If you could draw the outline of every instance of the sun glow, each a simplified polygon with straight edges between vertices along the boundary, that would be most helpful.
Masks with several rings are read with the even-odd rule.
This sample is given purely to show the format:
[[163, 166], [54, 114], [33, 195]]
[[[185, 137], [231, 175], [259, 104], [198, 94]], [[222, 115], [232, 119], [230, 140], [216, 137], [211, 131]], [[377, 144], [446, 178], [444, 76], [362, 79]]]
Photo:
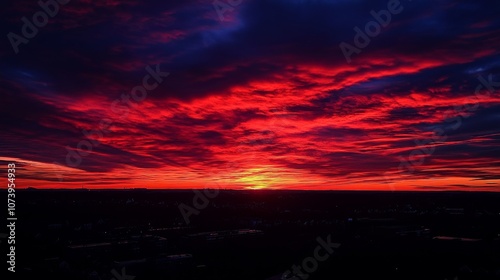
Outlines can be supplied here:
[[245, 189], [255, 190], [264, 189], [272, 189], [274, 185], [275, 185], [281, 182], [280, 176], [280, 172], [277, 172], [277, 168], [267, 167], [262, 167], [258, 168], [252, 168], [242, 172], [240, 177], [235, 182], [242, 184]]

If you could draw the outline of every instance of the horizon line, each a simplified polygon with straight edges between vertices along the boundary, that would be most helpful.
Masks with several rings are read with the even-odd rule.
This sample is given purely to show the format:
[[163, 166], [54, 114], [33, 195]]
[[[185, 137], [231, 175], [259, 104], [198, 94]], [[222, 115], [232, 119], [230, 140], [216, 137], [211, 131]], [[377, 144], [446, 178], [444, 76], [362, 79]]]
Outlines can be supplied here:
[[[392, 192], [390, 193], [398, 192], [403, 193], [430, 192], [455, 193], [459, 192], [468, 193], [472, 192], [477, 193], [500, 193], [500, 190], [448, 190], [438, 189], [434, 190], [430, 189], [420, 190], [382, 190], [378, 189], [370, 190], [363, 190], [341, 189], [332, 190], [312, 189], [217, 189], [220, 191], [230, 191], [253, 192], [261, 192], [265, 191], [270, 192], [341, 192]], [[42, 188], [28, 187], [26, 188], [15, 188], [19, 191], [184, 191], [207, 190], [214, 190], [217, 188], [188, 188], [180, 189], [158, 188]], [[8, 190], [8, 188], [0, 188], [0, 190]]]

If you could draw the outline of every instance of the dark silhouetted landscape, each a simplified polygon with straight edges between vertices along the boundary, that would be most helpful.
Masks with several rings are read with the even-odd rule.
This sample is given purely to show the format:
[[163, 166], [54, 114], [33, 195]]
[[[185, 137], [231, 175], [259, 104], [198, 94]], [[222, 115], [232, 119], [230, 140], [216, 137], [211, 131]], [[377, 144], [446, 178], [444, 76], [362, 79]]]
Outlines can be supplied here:
[[[179, 204], [192, 205], [193, 191], [109, 190], [31, 190], [19, 191], [18, 216], [23, 219], [18, 228], [18, 273], [32, 279], [118, 279], [113, 272], [125, 279], [179, 279], [260, 279], [458, 279], [500, 279], [500, 193], [427, 192], [247, 191], [221, 190], [198, 215], [191, 215], [188, 225], [179, 210]], [[301, 266], [304, 259], [313, 256], [319, 238], [340, 244], [324, 261], [318, 261], [317, 269], [310, 273], [302, 268], [303, 274], [283, 276], [294, 265]]]

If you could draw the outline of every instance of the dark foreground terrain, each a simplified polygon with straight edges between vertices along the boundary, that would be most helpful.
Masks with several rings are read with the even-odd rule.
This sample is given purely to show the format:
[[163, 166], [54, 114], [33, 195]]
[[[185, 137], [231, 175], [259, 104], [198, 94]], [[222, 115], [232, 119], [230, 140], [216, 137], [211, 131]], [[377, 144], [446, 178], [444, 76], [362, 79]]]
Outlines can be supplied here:
[[[224, 191], [208, 197], [192, 191], [159, 191], [131, 190], [113, 191], [21, 190], [16, 193], [17, 226], [16, 231], [16, 276], [25, 279], [100, 279], [104, 280], [179, 279], [228, 279], [235, 280], [254, 279], [259, 280], [284, 279], [500, 279], [500, 193], [360, 192], [243, 191]], [[8, 251], [4, 232], [1, 245], [3, 259]], [[182, 216], [179, 206], [188, 214]]]

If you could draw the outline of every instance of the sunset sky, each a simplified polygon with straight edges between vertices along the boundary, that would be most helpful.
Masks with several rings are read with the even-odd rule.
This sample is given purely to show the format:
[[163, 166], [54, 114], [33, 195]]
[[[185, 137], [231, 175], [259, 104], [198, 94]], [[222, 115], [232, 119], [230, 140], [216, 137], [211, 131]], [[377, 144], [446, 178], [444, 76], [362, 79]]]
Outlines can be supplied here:
[[[347, 59], [339, 45], [344, 42], [355, 47], [356, 26], [363, 30], [369, 21], [376, 21], [371, 11], [387, 10], [389, 1], [357, 0], [318, 0], [208, 1], [70, 0], [31, 38], [13, 47], [8, 36], [11, 32], [23, 37], [23, 16], [31, 22], [35, 13], [43, 11], [36, 1], [1, 3], [1, 32], [3, 36], [0, 52], [0, 173], [6, 179], [7, 163], [16, 162], [17, 187], [56, 188], [182, 188], [368, 190], [500, 190], [500, 2], [483, 0], [449, 1], [400, 1], [397, 14], [363, 47]], [[150, 88], [143, 96], [136, 87], [145, 85]]]

